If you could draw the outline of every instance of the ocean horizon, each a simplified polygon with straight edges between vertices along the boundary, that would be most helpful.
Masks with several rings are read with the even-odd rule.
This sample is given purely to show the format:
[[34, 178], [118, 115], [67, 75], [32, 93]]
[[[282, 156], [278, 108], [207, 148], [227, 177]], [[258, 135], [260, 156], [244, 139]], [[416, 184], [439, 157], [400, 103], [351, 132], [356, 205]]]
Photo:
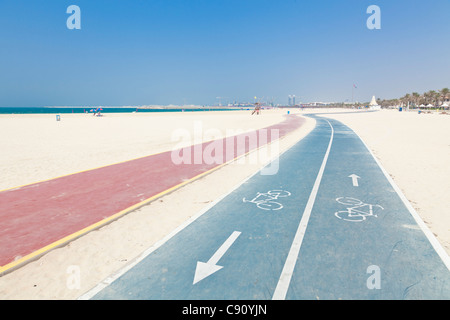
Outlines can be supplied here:
[[[57, 114], [80, 113], [92, 113], [98, 108], [86, 107], [0, 107], [0, 114]], [[177, 112], [212, 111], [216, 111], [237, 110], [248, 107], [236, 108], [204, 107], [194, 108], [190, 107], [186, 108], [179, 107], [175, 108], [170, 107], [166, 108], [150, 108], [128, 107], [101, 107], [101, 113], [127, 113], [140, 112], [138, 113], [147, 112]]]

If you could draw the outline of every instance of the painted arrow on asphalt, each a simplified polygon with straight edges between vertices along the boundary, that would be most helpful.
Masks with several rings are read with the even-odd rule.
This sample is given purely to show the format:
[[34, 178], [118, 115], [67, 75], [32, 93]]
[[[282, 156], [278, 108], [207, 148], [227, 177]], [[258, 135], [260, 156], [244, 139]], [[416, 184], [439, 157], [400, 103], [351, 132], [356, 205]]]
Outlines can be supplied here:
[[241, 233], [238, 231], [234, 231], [229, 237], [215, 253], [206, 263], [198, 261], [194, 277], [193, 284], [195, 284], [200, 281], [214, 273], [223, 268], [222, 266], [216, 265], [221, 258], [231, 246]]
[[352, 174], [347, 177], [353, 178], [352, 179], [353, 186], [359, 186], [358, 184], [358, 180], [360, 177], [355, 174]]

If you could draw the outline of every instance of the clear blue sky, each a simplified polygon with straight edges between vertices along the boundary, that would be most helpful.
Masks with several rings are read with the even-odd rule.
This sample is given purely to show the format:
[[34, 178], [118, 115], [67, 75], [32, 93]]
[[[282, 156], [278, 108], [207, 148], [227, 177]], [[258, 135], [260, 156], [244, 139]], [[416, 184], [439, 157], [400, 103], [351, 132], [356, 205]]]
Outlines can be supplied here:
[[[380, 98], [394, 98], [413, 91], [422, 92], [450, 87], [450, 1], [446, 0], [318, 0], [312, 1], [276, 0], [51, 0], [0, 0], [0, 107], [48, 106], [182, 104], [212, 105], [220, 101], [215, 97], [227, 97], [221, 100], [251, 101], [254, 96], [273, 98], [276, 103], [287, 103], [287, 96], [294, 93], [299, 101], [351, 101], [353, 84], [357, 85], [354, 100], [369, 101], [373, 94]], [[66, 28], [67, 8], [72, 3], [81, 8], [81, 30], [70, 30]], [[381, 8], [381, 30], [368, 30], [366, 8], [373, 3]]]

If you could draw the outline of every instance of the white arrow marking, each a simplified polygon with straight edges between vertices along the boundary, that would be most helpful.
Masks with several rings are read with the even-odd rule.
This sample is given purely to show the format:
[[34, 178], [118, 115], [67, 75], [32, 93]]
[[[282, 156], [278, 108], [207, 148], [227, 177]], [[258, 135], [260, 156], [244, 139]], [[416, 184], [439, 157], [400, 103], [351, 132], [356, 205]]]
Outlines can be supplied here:
[[218, 266], [217, 263], [230, 247], [241, 233], [242, 232], [234, 231], [229, 237], [215, 253], [206, 263], [198, 261], [194, 277], [193, 284], [195, 284], [200, 281], [224, 267]]
[[355, 174], [351, 174], [351, 175], [347, 177], [353, 178], [352, 179], [353, 186], [359, 186], [358, 183], [358, 178], [361, 178]]

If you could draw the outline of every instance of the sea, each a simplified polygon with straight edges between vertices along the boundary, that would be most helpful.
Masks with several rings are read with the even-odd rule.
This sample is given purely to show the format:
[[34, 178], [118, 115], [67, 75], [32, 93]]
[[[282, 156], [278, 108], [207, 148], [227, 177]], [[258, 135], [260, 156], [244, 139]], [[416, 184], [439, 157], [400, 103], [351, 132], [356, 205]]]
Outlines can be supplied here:
[[[57, 114], [80, 113], [94, 113], [97, 107], [92, 108], [86, 107], [17, 107], [0, 107], [0, 114]], [[136, 112], [140, 113], [157, 112], [184, 112], [207, 111], [217, 111], [236, 110], [240, 108], [216, 108], [218, 107], [210, 108], [206, 107], [200, 108], [149, 108], [123, 107], [101, 107], [101, 113], [131, 113]]]

